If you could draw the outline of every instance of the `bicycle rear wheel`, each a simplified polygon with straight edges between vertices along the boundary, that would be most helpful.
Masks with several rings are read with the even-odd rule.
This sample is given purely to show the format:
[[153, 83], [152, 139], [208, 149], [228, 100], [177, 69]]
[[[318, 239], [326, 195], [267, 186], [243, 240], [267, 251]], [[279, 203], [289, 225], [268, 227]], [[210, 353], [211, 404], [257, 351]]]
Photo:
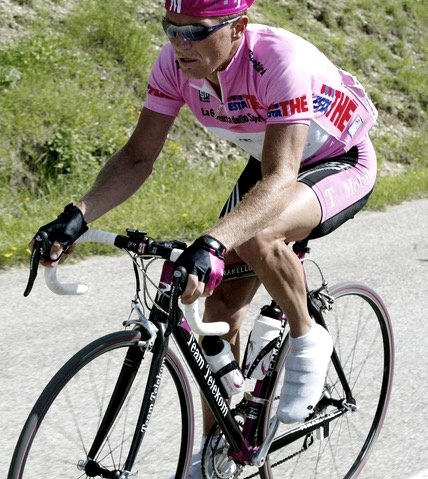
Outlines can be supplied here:
[[[51, 380], [35, 404], [20, 435], [9, 470], [8, 479], [52, 479], [60, 477], [73, 478], [87, 477], [84, 471], [78, 469], [78, 461], [85, 461], [119, 376], [126, 355], [131, 348], [139, 349], [140, 333], [134, 329], [110, 334], [91, 343], [71, 358]], [[143, 442], [133, 468], [132, 474], [161, 478], [186, 477], [193, 444], [193, 404], [188, 381], [175, 355], [168, 351], [157, 398]], [[146, 352], [112, 427], [95, 460], [107, 470], [122, 470], [135, 429], [146, 385], [147, 377], [153, 354]]]
[[[260, 472], [261, 477], [276, 479], [307, 478], [331, 479], [356, 478], [361, 471], [381, 429], [387, 409], [392, 385], [394, 354], [392, 328], [388, 313], [378, 294], [361, 284], [344, 283], [330, 289], [331, 296], [335, 299], [333, 310], [322, 313], [329, 331], [334, 341], [334, 345], [357, 406], [356, 412], [347, 412], [329, 424], [329, 429], [322, 434], [320, 429], [269, 455], [266, 463]], [[330, 363], [325, 386], [332, 397], [338, 399], [345, 398], [345, 393], [333, 364]], [[270, 413], [267, 417], [275, 415], [284, 374], [280, 374]], [[277, 436], [293, 428], [289, 426], [280, 425]], [[326, 412], [334, 410], [334, 406], [328, 406]], [[283, 364], [277, 364], [282, 372]]]

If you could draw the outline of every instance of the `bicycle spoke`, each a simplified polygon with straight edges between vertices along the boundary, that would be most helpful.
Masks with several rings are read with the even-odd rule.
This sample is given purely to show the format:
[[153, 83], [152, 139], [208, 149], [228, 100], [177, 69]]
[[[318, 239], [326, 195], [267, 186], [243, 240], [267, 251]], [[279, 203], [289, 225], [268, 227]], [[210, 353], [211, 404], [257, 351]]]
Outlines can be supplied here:
[[[82, 469], [87, 461], [87, 455], [110, 400], [130, 342], [121, 338], [132, 337], [136, 334], [130, 331], [107, 336], [109, 341], [116, 341], [115, 346], [103, 345], [104, 337], [96, 341], [96, 347], [89, 346], [73, 357], [53, 379], [37, 402], [20, 438], [22, 446], [18, 447], [9, 474], [9, 479], [32, 479], [36, 478], [51, 479], [62, 477], [72, 478], [87, 477]], [[148, 477], [166, 478], [175, 476], [178, 463], [182, 471], [193, 442], [193, 407], [187, 384], [181, 375], [180, 366], [173, 362], [168, 352], [162, 383], [147, 431], [147, 435], [136, 458], [132, 472], [136, 474], [144, 469]], [[147, 355], [139, 369], [131, 388], [107, 435], [101, 443], [96, 457], [92, 458], [100, 467], [110, 471], [123, 470], [134, 434], [144, 393], [151, 354]], [[159, 454], [168, 444], [165, 461], [160, 461]], [[169, 411], [167, 422], [164, 415], [165, 410]]]
[[[385, 310], [379, 305], [376, 295], [368, 289], [359, 285], [349, 285], [332, 288], [331, 294], [336, 298], [333, 310], [325, 313], [325, 321], [334, 341], [335, 348], [357, 406], [356, 412], [348, 412], [330, 422], [328, 435], [322, 439], [317, 439], [317, 431], [313, 432], [314, 438], [313, 444], [302, 452], [293, 454], [296, 449], [294, 443], [269, 455], [270, 465], [278, 464], [274, 467], [265, 466], [267, 477], [285, 479], [304, 477], [308, 479], [350, 479], [357, 476], [365, 461], [382, 424], [389, 398], [393, 365], [393, 349], [389, 319]], [[344, 400], [345, 394], [338, 375], [331, 364], [327, 373], [326, 385], [333, 399]], [[281, 425], [279, 433], [283, 433], [291, 428]], [[272, 404], [272, 415], [276, 409], [276, 405]], [[327, 407], [326, 413], [335, 408]]]

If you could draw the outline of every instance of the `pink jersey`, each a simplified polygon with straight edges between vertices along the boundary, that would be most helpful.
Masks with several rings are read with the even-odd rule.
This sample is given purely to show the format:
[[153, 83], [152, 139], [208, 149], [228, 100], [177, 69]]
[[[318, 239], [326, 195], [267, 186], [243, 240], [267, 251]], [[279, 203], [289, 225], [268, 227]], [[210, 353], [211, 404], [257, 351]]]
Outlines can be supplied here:
[[188, 80], [182, 74], [177, 64], [172, 46], [168, 44], [163, 48], [154, 66], [149, 80], [148, 91], [145, 107], [160, 113], [176, 117], [183, 104], [187, 105], [202, 125], [218, 136], [234, 143], [256, 158], [261, 160], [266, 125], [281, 123], [303, 123], [310, 127], [302, 161], [307, 163], [337, 156], [360, 142], [376, 120], [377, 112], [362, 87], [353, 76], [339, 69], [314, 46], [298, 36], [285, 30], [254, 24], [249, 24], [240, 47], [225, 70], [218, 73], [221, 90], [220, 97], [206, 80]]

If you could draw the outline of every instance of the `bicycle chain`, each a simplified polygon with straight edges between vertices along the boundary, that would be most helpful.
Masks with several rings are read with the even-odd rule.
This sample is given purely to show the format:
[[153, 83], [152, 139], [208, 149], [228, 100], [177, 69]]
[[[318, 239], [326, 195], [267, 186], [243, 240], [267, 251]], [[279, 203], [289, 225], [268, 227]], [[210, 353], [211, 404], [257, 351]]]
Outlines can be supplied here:
[[[280, 460], [276, 462], [270, 466], [272, 469], [296, 457], [307, 450], [314, 443], [314, 439], [312, 433], [306, 436], [303, 446], [299, 450]], [[233, 479], [239, 479], [245, 468], [237, 464], [238, 471], [233, 475]], [[242, 476], [242, 479], [251, 479], [259, 476], [259, 472], [256, 472], [247, 476]], [[216, 440], [213, 450], [217, 450], [219, 444], [222, 436], [221, 433]], [[214, 462], [214, 453], [211, 458], [211, 465], [215, 471]], [[205, 470], [203, 468], [203, 477], [206, 478]]]
[[[272, 469], [296, 457], [307, 450], [314, 442], [313, 434], [311, 433], [306, 436], [302, 447], [297, 451], [276, 462], [270, 466]], [[239, 479], [245, 468], [236, 463], [238, 469], [231, 479]], [[236, 417], [241, 414], [245, 415], [245, 411], [240, 409], [237, 407], [232, 411]], [[222, 437], [224, 437], [222, 433], [217, 437], [213, 450], [217, 450], [219, 444]], [[256, 472], [247, 476], [242, 476], [242, 479], [251, 479], [259, 476], [259, 472]], [[212, 454], [211, 458], [211, 465], [215, 471], [214, 462], [214, 454]], [[207, 477], [203, 467], [202, 472], [204, 479]], [[279, 399], [279, 396], [277, 396], [273, 399], [275, 400]], [[243, 426], [243, 422], [239, 425]], [[217, 478], [221, 479], [219, 478], [216, 473]]]
[[[309, 445], [304, 444], [301, 449], [290, 455], [278, 461], [270, 466], [272, 469], [279, 465], [280, 465], [292, 459], [308, 449], [312, 444], [313, 442], [313, 438], [312, 441]], [[259, 475], [258, 471], [248, 476], [245, 476], [241, 479], [249, 479], [260, 476]]]

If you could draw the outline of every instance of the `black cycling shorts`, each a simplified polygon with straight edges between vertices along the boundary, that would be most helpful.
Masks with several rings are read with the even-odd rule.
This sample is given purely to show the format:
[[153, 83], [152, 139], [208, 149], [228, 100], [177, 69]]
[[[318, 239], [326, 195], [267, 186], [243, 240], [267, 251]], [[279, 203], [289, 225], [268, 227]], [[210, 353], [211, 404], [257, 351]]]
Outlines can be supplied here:
[[[347, 152], [338, 156], [308, 164], [303, 164], [298, 176], [298, 181], [311, 187], [318, 199], [322, 210], [322, 218], [320, 223], [310, 234], [309, 239], [321, 237], [333, 231], [348, 220], [364, 207], [373, 189], [377, 171], [376, 156], [371, 142], [367, 136], [364, 141]], [[241, 174], [221, 212], [220, 217], [224, 216], [231, 211], [262, 177], [261, 168], [261, 162], [251, 156], [249, 161]]]

